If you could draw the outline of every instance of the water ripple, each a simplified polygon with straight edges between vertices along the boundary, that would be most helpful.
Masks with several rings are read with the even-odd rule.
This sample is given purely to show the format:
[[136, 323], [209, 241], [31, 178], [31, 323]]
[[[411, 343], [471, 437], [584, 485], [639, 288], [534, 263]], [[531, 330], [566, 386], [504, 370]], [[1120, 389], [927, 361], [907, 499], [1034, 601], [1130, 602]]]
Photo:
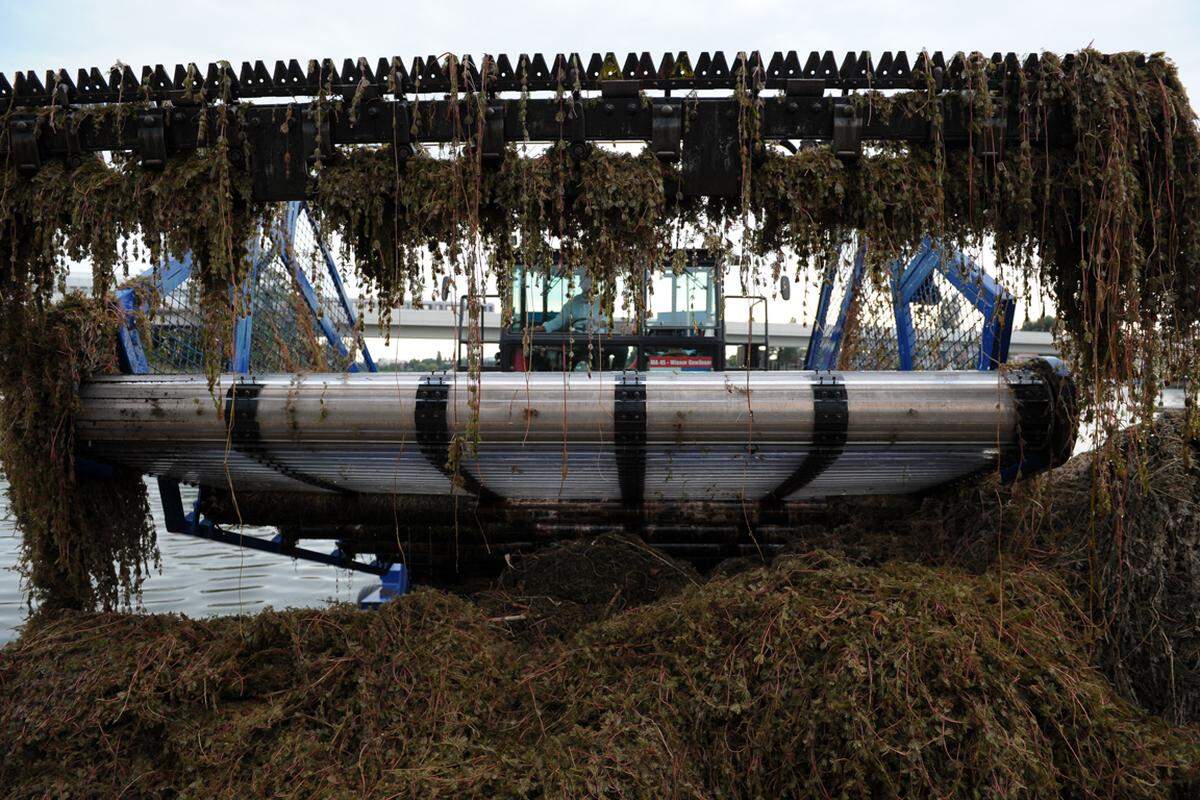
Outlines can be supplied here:
[[[141, 606], [145, 611], [185, 613], [192, 617], [253, 612], [266, 607], [323, 607], [332, 602], [354, 602], [360, 588], [373, 580], [371, 576], [336, 569], [323, 565], [297, 561], [167, 532], [161, 516], [156, 483], [148, 482], [161, 556], [161, 571], [155, 569], [144, 583]], [[20, 575], [15, 571], [21, 542], [8, 512], [5, 494], [7, 484], [0, 478], [0, 643], [14, 638], [28, 611], [20, 586]], [[246, 526], [242, 532], [248, 535], [271, 536], [271, 529]], [[185, 490], [185, 505], [194, 500], [194, 493], [189, 497]]]

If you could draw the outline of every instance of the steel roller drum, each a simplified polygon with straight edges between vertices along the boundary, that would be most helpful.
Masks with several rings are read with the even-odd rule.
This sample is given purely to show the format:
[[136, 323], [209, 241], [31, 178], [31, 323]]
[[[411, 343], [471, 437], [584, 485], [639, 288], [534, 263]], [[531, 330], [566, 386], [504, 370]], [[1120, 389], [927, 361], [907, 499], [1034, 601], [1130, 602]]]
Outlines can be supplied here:
[[[1040, 361], [1004, 372], [807, 372], [483, 374], [476, 388], [465, 374], [425, 375], [406, 373], [225, 376], [211, 390], [203, 376], [126, 376], [102, 378], [86, 383], [76, 429], [88, 458], [190, 483], [227, 489], [413, 495], [467, 494], [490, 500], [665, 502], [686, 501], [788, 501], [820, 496], [913, 493], [984, 470], [1028, 473], [1060, 463], [1069, 455], [1075, 432], [1070, 379], [1053, 365]], [[477, 429], [472, 429], [470, 399], [479, 390]]]

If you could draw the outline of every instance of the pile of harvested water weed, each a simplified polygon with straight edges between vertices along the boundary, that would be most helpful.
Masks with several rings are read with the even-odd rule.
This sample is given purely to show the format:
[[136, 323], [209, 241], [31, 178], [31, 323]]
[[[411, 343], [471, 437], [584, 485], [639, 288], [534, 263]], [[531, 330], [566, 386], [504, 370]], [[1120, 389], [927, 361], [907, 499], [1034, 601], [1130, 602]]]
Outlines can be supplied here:
[[495, 619], [506, 623], [510, 629], [526, 639], [562, 638], [593, 622], [607, 618], [626, 609], [660, 600], [700, 582], [700, 577], [692, 565], [669, 557], [638, 539], [617, 534], [606, 534], [595, 537], [558, 542], [523, 555], [511, 557], [494, 590], [481, 593], [474, 598]]
[[1200, 731], [1170, 725], [1120, 698], [1087, 659], [1087, 629], [1054, 577], [1035, 569], [979, 576], [899, 562], [868, 569], [820, 552], [779, 558], [773, 566], [711, 581], [585, 625], [565, 639], [526, 644], [472, 603], [425, 589], [369, 613], [340, 608], [197, 620], [168, 616], [59, 613], [38, 616], [0, 658], [0, 737], [6, 745], [0, 781], [13, 795], [73, 794], [338, 796], [571, 797], [846, 796], [1160, 798], [1184, 797], [1200, 766]]

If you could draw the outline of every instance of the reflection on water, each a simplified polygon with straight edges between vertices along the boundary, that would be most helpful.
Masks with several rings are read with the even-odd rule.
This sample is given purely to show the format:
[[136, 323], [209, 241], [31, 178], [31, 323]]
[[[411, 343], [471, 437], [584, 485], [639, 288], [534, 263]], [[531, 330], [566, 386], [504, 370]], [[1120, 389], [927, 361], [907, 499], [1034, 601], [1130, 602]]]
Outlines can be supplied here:
[[[234, 547], [165, 531], [156, 484], [148, 482], [162, 559], [161, 572], [155, 571], [144, 583], [141, 605], [148, 612], [176, 612], [196, 616], [253, 612], [268, 606], [277, 608], [322, 606], [334, 601], [354, 602], [361, 587], [375, 580], [372, 576]], [[21, 592], [20, 579], [14, 568], [18, 559], [19, 539], [9, 515], [4, 491], [6, 484], [0, 478], [0, 643], [14, 638], [28, 611]], [[246, 527], [243, 533], [269, 535], [269, 530]], [[185, 504], [194, 500], [194, 493], [189, 497], [185, 486]]]

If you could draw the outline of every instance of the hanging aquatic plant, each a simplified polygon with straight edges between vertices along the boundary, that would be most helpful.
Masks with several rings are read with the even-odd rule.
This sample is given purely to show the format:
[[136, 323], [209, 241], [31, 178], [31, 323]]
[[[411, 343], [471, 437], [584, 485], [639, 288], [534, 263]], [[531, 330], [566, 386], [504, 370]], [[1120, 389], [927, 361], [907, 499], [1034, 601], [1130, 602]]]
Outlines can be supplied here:
[[[228, 338], [247, 268], [247, 250], [268, 209], [251, 203], [248, 177], [227, 136], [229, 107], [221, 104], [216, 126], [202, 132], [203, 148], [167, 161], [161, 171], [143, 169], [128, 156], [86, 157], [71, 165], [53, 161], [30, 180], [19, 176], [8, 157], [0, 166], [0, 414], [0, 455], [9, 484], [9, 501], [22, 534], [23, 569], [32, 597], [44, 605], [115, 607], [134, 598], [156, 550], [141, 476], [80, 471], [75, 461], [74, 416], [78, 408], [80, 383], [92, 375], [117, 372], [116, 335], [123, 320], [109, 295], [118, 280], [147, 262], [190, 254], [201, 305], [206, 371], [215, 380], [232, 346]], [[91, 262], [94, 300], [73, 293], [56, 302], [72, 260]], [[109, 111], [83, 111], [83, 115], [113, 113]], [[56, 124], [50, 115], [38, 124]]]
[[[1011, 80], [998, 95], [988, 90], [995, 64], [978, 54], [966, 58], [962, 92], [942, 92], [934, 85], [889, 96], [866, 91], [850, 101], [864, 118], [902, 113], [929, 124], [928, 142], [869, 143], [859, 158], [839, 158], [823, 145], [788, 154], [770, 144], [761, 129], [764, 108], [777, 99], [763, 96], [761, 77], [742, 72], [737, 88], [742, 179], [739, 198], [683, 198], [679, 168], [643, 154], [560, 142], [537, 154], [513, 147], [495, 159], [484, 160], [483, 124], [489, 72], [485, 65], [476, 84], [460, 85], [452, 57], [450, 103], [413, 108], [414, 129], [450, 124], [452, 138], [438, 154], [398, 146], [331, 148], [318, 140], [314, 212], [353, 258], [363, 292], [374, 295], [382, 316], [422, 290], [428, 270], [465, 279], [469, 314], [468, 368], [474, 377], [480, 369], [482, 295], [490, 278], [504, 288], [516, 263], [550, 264], [557, 253], [568, 266], [585, 268], [606, 308], [621, 303], [641, 314], [643, 268], [662, 262], [670, 246], [690, 237], [736, 254], [744, 281], [761, 280], [764, 264], [777, 272], [790, 260], [804, 271], [854, 231], [867, 237], [872, 269], [912, 251], [926, 234], [959, 246], [990, 246], [1025, 287], [1043, 286], [1057, 307], [1059, 344], [1072, 363], [1089, 414], [1112, 434], [1131, 399], [1143, 421], [1163, 380], [1197, 385], [1200, 239], [1193, 209], [1200, 200], [1200, 141], [1191, 107], [1171, 63], [1162, 57], [1082, 52], [1068, 62], [1046, 54], [1037, 80]], [[91, 258], [98, 294], [139, 259], [192, 252], [205, 315], [207, 369], [213, 377], [228, 356], [230, 326], [248, 267], [247, 250], [269, 209], [252, 202], [246, 163], [252, 152], [230, 123], [237, 111], [225, 91], [195, 98], [206, 109], [202, 149], [168, 157], [162, 171], [145, 170], [124, 156], [47, 165], [32, 180], [17, 176], [8, 163], [0, 167], [0, 314], [40, 324], [69, 259]], [[362, 98], [330, 101], [323, 93], [309, 109], [317, 114], [360, 114]], [[560, 79], [558, 102], [564, 127], [582, 102]], [[967, 143], [944, 142], [945, 115], [966, 120]], [[1000, 116], [1014, 135], [1001, 148], [993, 121]], [[50, 108], [37, 124], [67, 124]], [[1110, 456], [1137, 464], [1136, 446]], [[19, 369], [24, 355], [12, 346], [4, 357]], [[450, 118], [432, 119], [435, 107]]]
[[21, 568], [33, 599], [45, 607], [112, 608], [132, 601], [157, 553], [145, 487], [140, 475], [119, 470], [110, 475], [99, 465], [81, 467], [75, 460], [75, 416], [79, 409], [79, 384], [90, 376], [116, 371], [114, 341], [121, 318], [110, 306], [74, 295], [44, 313], [32, 308], [10, 307], [0, 326], [0, 450], [8, 485], [7, 500], [21, 533]]

